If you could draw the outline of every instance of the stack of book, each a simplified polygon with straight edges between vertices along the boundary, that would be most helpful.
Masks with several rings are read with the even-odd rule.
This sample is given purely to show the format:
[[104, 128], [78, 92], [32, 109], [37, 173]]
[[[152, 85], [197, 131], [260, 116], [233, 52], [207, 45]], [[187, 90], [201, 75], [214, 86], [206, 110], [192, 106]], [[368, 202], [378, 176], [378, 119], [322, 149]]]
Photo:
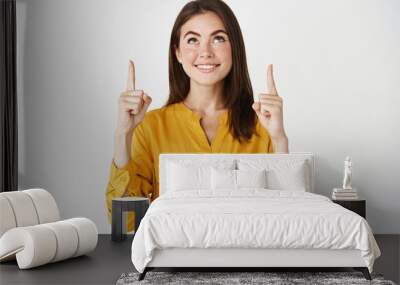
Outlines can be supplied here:
[[356, 189], [350, 189], [334, 188], [333, 191], [332, 195], [332, 199], [337, 200], [356, 200], [359, 198]]

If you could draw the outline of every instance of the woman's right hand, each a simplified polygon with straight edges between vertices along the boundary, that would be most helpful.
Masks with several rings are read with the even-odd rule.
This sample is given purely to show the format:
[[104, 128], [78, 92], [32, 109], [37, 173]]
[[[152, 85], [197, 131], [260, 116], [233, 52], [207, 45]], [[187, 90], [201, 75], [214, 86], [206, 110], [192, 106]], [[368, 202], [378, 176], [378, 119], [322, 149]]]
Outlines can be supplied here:
[[151, 104], [152, 98], [145, 93], [141, 90], [135, 90], [135, 69], [133, 61], [129, 60], [129, 70], [126, 90], [122, 92], [119, 98], [118, 105], [118, 118], [117, 131], [118, 133], [127, 134], [129, 133], [142, 121], [149, 106]]

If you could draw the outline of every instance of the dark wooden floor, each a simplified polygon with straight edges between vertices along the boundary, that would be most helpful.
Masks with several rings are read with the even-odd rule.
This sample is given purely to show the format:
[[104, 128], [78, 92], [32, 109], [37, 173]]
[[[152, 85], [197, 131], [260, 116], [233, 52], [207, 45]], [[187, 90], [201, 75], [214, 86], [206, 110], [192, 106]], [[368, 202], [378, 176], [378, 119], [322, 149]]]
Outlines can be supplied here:
[[[0, 264], [0, 285], [13, 284], [115, 284], [121, 274], [125, 272], [135, 271], [130, 258], [131, 238], [123, 242], [119, 243], [112, 242], [109, 235], [100, 235], [98, 245], [95, 251], [86, 256], [83, 256], [27, 270], [19, 270], [15, 261]], [[399, 284], [400, 274], [400, 235], [377, 235], [375, 236], [383, 255], [375, 261], [374, 272], [380, 273], [384, 274], [385, 278], [393, 281]]]

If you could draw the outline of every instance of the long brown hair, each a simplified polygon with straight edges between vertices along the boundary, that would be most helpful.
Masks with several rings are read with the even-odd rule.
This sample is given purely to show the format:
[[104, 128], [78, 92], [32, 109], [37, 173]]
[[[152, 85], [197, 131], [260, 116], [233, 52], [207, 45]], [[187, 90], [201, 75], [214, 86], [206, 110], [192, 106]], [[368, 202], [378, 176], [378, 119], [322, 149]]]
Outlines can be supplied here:
[[232, 68], [224, 80], [223, 104], [228, 110], [228, 119], [229, 129], [234, 138], [242, 142], [242, 140], [249, 140], [255, 131], [256, 119], [256, 114], [252, 108], [253, 100], [253, 92], [248, 70], [244, 43], [241, 30], [238, 21], [229, 6], [220, 0], [196, 0], [188, 3], [182, 8], [175, 21], [171, 34], [169, 52], [169, 84], [170, 92], [168, 100], [165, 106], [184, 101], [188, 94], [190, 89], [190, 80], [177, 60], [175, 51], [179, 46], [181, 27], [193, 16], [210, 11], [218, 15], [223, 22], [228, 35], [232, 51]]

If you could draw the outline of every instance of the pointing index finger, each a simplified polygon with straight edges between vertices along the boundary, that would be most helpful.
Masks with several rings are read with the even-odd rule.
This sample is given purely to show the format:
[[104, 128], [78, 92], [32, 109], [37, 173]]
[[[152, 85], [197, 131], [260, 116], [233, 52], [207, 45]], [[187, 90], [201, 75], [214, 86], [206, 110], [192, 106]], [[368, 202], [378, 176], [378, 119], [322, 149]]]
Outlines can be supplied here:
[[269, 64], [267, 70], [267, 90], [268, 94], [278, 95], [277, 92], [274, 80], [273, 73], [273, 65], [271, 64]]
[[129, 60], [128, 77], [127, 82], [126, 91], [130, 91], [135, 90], [135, 68], [134, 64], [132, 60]]

